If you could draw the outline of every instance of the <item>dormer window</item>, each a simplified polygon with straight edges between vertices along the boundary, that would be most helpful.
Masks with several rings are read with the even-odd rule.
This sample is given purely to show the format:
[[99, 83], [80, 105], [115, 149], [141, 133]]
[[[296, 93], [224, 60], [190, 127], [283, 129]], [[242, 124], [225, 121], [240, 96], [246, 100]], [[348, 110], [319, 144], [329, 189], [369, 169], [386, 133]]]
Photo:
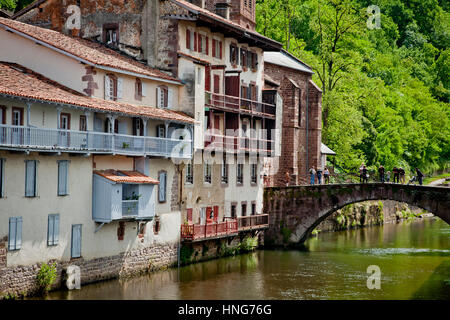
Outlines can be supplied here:
[[117, 47], [119, 43], [119, 28], [118, 24], [105, 24], [103, 27], [103, 42], [108, 45], [110, 46]]

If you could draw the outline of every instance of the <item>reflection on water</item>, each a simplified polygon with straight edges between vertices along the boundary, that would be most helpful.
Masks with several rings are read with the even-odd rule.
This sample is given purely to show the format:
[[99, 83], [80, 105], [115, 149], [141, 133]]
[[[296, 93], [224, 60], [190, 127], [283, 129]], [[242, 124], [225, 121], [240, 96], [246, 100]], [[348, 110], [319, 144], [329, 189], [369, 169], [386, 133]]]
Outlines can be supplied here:
[[[432, 218], [423, 220], [348, 231], [321, 234], [316, 238], [309, 239], [305, 246], [306, 250], [266, 250], [244, 255], [219, 259], [187, 266], [180, 269], [172, 269], [126, 280], [114, 280], [85, 286], [79, 291], [62, 291], [49, 293], [48, 299], [296, 299], [450, 299], [450, 227], [440, 219]], [[366, 271], [369, 265], [378, 265], [381, 270], [381, 290], [369, 290], [366, 285], [368, 275]]]

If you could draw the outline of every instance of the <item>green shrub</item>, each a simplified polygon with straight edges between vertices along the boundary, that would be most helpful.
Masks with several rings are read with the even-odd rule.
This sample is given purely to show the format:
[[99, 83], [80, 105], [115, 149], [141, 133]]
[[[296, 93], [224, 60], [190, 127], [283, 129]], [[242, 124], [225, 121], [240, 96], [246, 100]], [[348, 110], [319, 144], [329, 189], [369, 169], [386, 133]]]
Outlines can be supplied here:
[[57, 276], [56, 263], [54, 263], [51, 265], [44, 263], [38, 273], [36, 278], [37, 282], [38, 292], [41, 294], [45, 294], [49, 291]]
[[253, 237], [247, 237], [240, 243], [239, 247], [240, 251], [246, 252], [253, 251], [258, 245], [258, 240], [257, 236]]

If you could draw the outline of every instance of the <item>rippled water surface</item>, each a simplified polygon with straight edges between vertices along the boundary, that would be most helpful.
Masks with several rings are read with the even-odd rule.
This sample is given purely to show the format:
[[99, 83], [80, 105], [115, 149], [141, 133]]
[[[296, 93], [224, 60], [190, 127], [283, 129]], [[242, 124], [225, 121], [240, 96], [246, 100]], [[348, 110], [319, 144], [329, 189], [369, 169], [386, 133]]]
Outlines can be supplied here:
[[[428, 218], [423, 220], [341, 232], [320, 233], [318, 238], [312, 238], [307, 241], [305, 250], [263, 250], [240, 256], [219, 259], [183, 267], [179, 270], [173, 269], [131, 279], [125, 281], [115, 280], [83, 286], [79, 291], [61, 291], [49, 293], [48, 299], [450, 299], [450, 226], [438, 218]], [[367, 268], [371, 265], [378, 265], [381, 270], [381, 290], [371, 290], [367, 289]]]

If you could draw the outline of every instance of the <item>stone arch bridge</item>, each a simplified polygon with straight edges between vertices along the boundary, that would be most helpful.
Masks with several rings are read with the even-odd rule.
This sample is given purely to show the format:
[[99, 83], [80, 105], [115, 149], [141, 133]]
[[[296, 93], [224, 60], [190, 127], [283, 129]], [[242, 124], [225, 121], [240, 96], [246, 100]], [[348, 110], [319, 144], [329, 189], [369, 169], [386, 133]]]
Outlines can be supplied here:
[[339, 184], [307, 186], [273, 187], [264, 188], [264, 213], [269, 214], [269, 229], [265, 231], [265, 243], [269, 245], [279, 245], [283, 244], [282, 228], [287, 228], [291, 231], [288, 243], [292, 244], [304, 242], [317, 225], [337, 210], [349, 204], [370, 200], [393, 200], [406, 203], [423, 209], [434, 214], [450, 224], [450, 188], [386, 183], [371, 183], [367, 184]]

